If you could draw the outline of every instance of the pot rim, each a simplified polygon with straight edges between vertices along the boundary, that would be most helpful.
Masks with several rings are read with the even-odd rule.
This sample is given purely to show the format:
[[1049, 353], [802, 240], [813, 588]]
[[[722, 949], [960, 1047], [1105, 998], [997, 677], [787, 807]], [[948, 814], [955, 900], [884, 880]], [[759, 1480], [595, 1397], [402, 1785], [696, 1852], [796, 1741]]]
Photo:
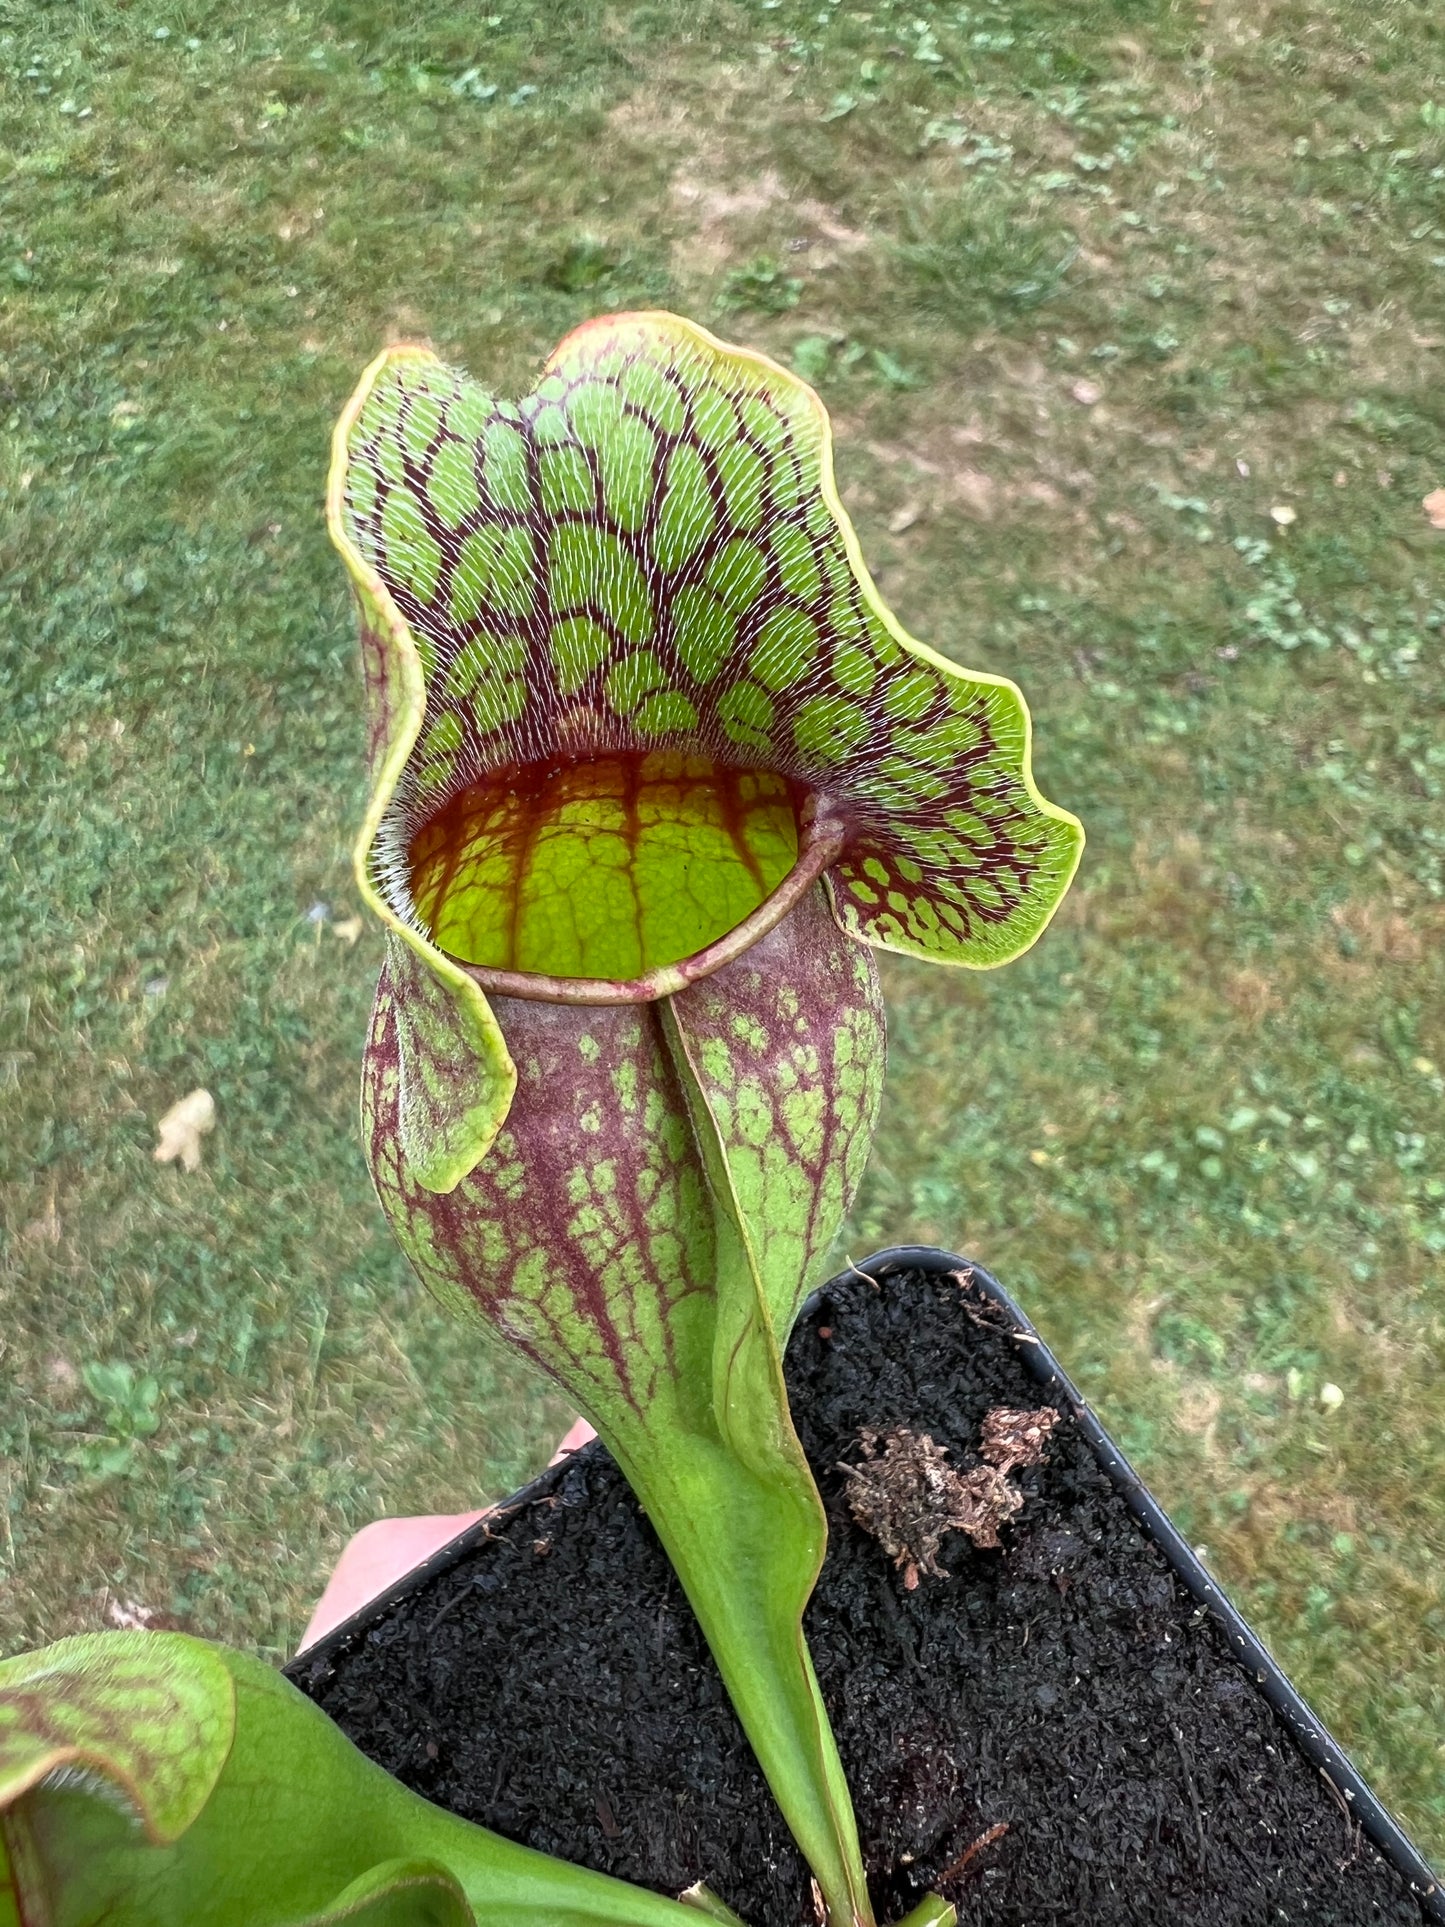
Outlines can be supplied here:
[[[1381, 1804], [1340, 1745], [1314, 1713], [1160, 1505], [1016, 1301], [985, 1268], [972, 1259], [931, 1246], [896, 1245], [882, 1249], [860, 1263], [849, 1262], [842, 1276], [861, 1275], [880, 1285], [890, 1274], [911, 1270], [936, 1275], [964, 1274], [1002, 1314], [1027, 1370], [1051, 1402], [1063, 1401], [1133, 1518], [1198, 1604], [1216, 1620], [1231, 1650], [1312, 1766], [1335, 1792], [1360, 1831], [1406, 1881], [1429, 1927], [1445, 1927], [1445, 1887], [1405, 1832]], [[495, 1521], [553, 1493], [578, 1455], [574, 1453], [549, 1467], [289, 1661], [282, 1671], [299, 1679], [331, 1661], [332, 1654], [419, 1586], [455, 1565]], [[811, 1293], [800, 1308], [799, 1320], [814, 1308], [829, 1288], [830, 1280]], [[581, 1452], [604, 1449], [598, 1439]]]

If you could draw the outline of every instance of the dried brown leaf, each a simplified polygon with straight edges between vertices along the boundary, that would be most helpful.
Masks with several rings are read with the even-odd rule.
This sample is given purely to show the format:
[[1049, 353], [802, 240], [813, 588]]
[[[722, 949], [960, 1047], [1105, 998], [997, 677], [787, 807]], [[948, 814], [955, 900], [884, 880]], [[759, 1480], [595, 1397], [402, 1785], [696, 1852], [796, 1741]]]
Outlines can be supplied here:
[[1060, 1415], [1051, 1408], [1024, 1411], [998, 1407], [984, 1416], [982, 1449], [985, 1462], [960, 1473], [948, 1462], [947, 1449], [928, 1436], [898, 1425], [883, 1433], [867, 1427], [859, 1434], [864, 1464], [840, 1467], [848, 1479], [848, 1504], [858, 1525], [875, 1538], [903, 1572], [905, 1589], [914, 1590], [922, 1573], [948, 1578], [937, 1558], [945, 1533], [961, 1530], [980, 1548], [999, 1547], [999, 1527], [1021, 1510], [1026, 1496], [1006, 1476], [1015, 1466], [1038, 1463], [1046, 1453], [1048, 1437]]
[[214, 1128], [216, 1117], [214, 1100], [207, 1090], [198, 1088], [174, 1104], [157, 1124], [157, 1142], [153, 1155], [156, 1162], [179, 1161], [183, 1170], [192, 1174], [201, 1167], [201, 1138]]
[[1019, 1409], [1000, 1406], [991, 1409], [985, 1416], [982, 1428], [981, 1453], [984, 1459], [1004, 1473], [1016, 1467], [1041, 1463], [1046, 1455], [1049, 1437], [1061, 1417], [1054, 1407]]

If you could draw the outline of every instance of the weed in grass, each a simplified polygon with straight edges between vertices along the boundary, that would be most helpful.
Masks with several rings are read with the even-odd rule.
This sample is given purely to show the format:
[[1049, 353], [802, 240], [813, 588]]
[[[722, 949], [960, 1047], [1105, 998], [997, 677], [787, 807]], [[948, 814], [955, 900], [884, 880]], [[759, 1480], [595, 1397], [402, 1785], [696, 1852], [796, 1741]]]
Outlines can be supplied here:
[[803, 290], [802, 278], [787, 274], [775, 261], [762, 257], [731, 271], [725, 277], [718, 300], [719, 309], [726, 313], [753, 312], [778, 316], [798, 306]]
[[609, 280], [617, 264], [605, 244], [591, 237], [586, 237], [567, 243], [546, 269], [543, 277], [547, 285], [569, 294], [577, 294], [596, 289]]
[[917, 307], [961, 331], [976, 331], [1003, 317], [1041, 307], [1056, 294], [1079, 249], [1057, 226], [1024, 224], [1004, 209], [975, 206], [966, 193], [942, 198], [931, 195], [905, 203], [897, 258]]

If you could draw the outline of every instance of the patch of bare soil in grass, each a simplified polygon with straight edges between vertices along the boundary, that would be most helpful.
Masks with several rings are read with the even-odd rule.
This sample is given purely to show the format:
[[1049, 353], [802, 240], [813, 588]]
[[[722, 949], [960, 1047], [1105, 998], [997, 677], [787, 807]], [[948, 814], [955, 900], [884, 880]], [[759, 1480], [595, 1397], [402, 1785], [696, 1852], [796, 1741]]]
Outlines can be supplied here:
[[[665, 217], [672, 230], [669, 261], [686, 307], [707, 317], [729, 271], [756, 259], [781, 258], [804, 285], [803, 308], [810, 313], [826, 295], [813, 281], [863, 254], [871, 246], [870, 236], [844, 219], [837, 208], [802, 187], [787, 162], [779, 129], [790, 111], [758, 77], [740, 68], [710, 69], [703, 77], [684, 60], [668, 62], [608, 113], [608, 127], [616, 137], [662, 161], [666, 176]], [[751, 334], [768, 333], [764, 316], [749, 317]]]
[[866, 442], [866, 451], [888, 476], [885, 523], [889, 533], [898, 535], [926, 521], [946, 521], [959, 516], [978, 523], [1006, 522], [1021, 516], [1044, 515], [1052, 526], [1086, 526], [1090, 518], [1082, 504], [1093, 496], [1095, 484], [1090, 470], [1070, 468], [1063, 474], [1001, 472], [1010, 465], [1006, 443], [985, 441], [974, 423], [936, 423], [905, 443]]
[[[761, 247], [777, 243], [779, 231], [787, 230], [781, 245], [786, 254], [807, 257], [793, 265], [815, 272], [836, 267], [842, 259], [870, 246], [868, 235], [846, 225], [834, 210], [809, 197], [797, 197], [774, 167], [767, 167], [750, 179], [735, 179], [724, 185], [693, 163], [685, 163], [675, 172], [670, 189], [671, 201], [687, 221], [687, 232], [673, 242], [672, 257], [675, 269], [684, 276], [715, 275]], [[779, 209], [786, 212], [786, 221], [776, 219]]]
[[[1142, 432], [1129, 399], [1083, 379], [1084, 370], [1052, 370], [1033, 342], [986, 327], [969, 339], [910, 310], [890, 254], [904, 230], [899, 195], [927, 198], [963, 189], [1012, 206], [1019, 188], [962, 175], [957, 155], [940, 142], [915, 154], [897, 182], [880, 180], [859, 143], [838, 141], [827, 166], [814, 155], [808, 183], [826, 176], [833, 198], [804, 192], [789, 162], [797, 109], [774, 99], [768, 76], [731, 68], [704, 97], [683, 63], [613, 108], [609, 123], [634, 142], [651, 143], [665, 154], [671, 175], [669, 201], [676, 225], [669, 258], [681, 291], [719, 294], [730, 270], [765, 256], [802, 285], [787, 314], [723, 321], [723, 332], [746, 333], [786, 360], [803, 335], [894, 345], [904, 360], [932, 360], [927, 411], [904, 407], [883, 389], [822, 383], [853, 448], [863, 444], [885, 477], [853, 478], [849, 500], [865, 520], [872, 509], [893, 536], [955, 522], [1008, 526], [1022, 520], [1094, 548], [1110, 513], [1114, 537], [1136, 533], [1120, 510], [1097, 499], [1101, 447], [1115, 460]], [[992, 99], [958, 109], [959, 139], [987, 143], [988, 153], [1020, 152], [1022, 165], [1053, 165], [1079, 137], [1031, 102]], [[1079, 273], [1106, 278], [1115, 263], [1101, 231], [1080, 248]], [[1003, 236], [985, 242], [1004, 280], [1014, 268]], [[841, 210], [867, 207], [867, 222]], [[1064, 257], [1067, 239], [1044, 252]]]

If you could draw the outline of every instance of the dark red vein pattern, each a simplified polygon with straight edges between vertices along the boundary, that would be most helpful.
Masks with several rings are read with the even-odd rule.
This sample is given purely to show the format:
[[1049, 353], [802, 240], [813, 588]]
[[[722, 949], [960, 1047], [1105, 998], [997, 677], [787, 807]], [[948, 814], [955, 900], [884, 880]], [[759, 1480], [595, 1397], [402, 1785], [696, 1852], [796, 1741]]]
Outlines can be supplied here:
[[[424, 1072], [400, 1010], [422, 965], [395, 939], [377, 993], [364, 1071], [363, 1122], [373, 1176], [392, 1225], [423, 1280], [443, 1302], [477, 1312], [605, 1421], [643, 1417], [666, 1383], [688, 1422], [710, 1430], [716, 1227], [703, 1163], [657, 1010], [650, 1005], [579, 1008], [502, 998], [493, 1003], [519, 1074], [512, 1110], [488, 1157], [443, 1196], [418, 1185], [402, 1149], [401, 1117], [411, 1081]], [[774, 1319], [784, 1336], [803, 1290], [845, 1216], [866, 1160], [885, 1068], [883, 1013], [871, 953], [840, 933], [818, 889], [743, 957], [670, 1001], [702, 1073], [745, 1217], [757, 1244]]]

